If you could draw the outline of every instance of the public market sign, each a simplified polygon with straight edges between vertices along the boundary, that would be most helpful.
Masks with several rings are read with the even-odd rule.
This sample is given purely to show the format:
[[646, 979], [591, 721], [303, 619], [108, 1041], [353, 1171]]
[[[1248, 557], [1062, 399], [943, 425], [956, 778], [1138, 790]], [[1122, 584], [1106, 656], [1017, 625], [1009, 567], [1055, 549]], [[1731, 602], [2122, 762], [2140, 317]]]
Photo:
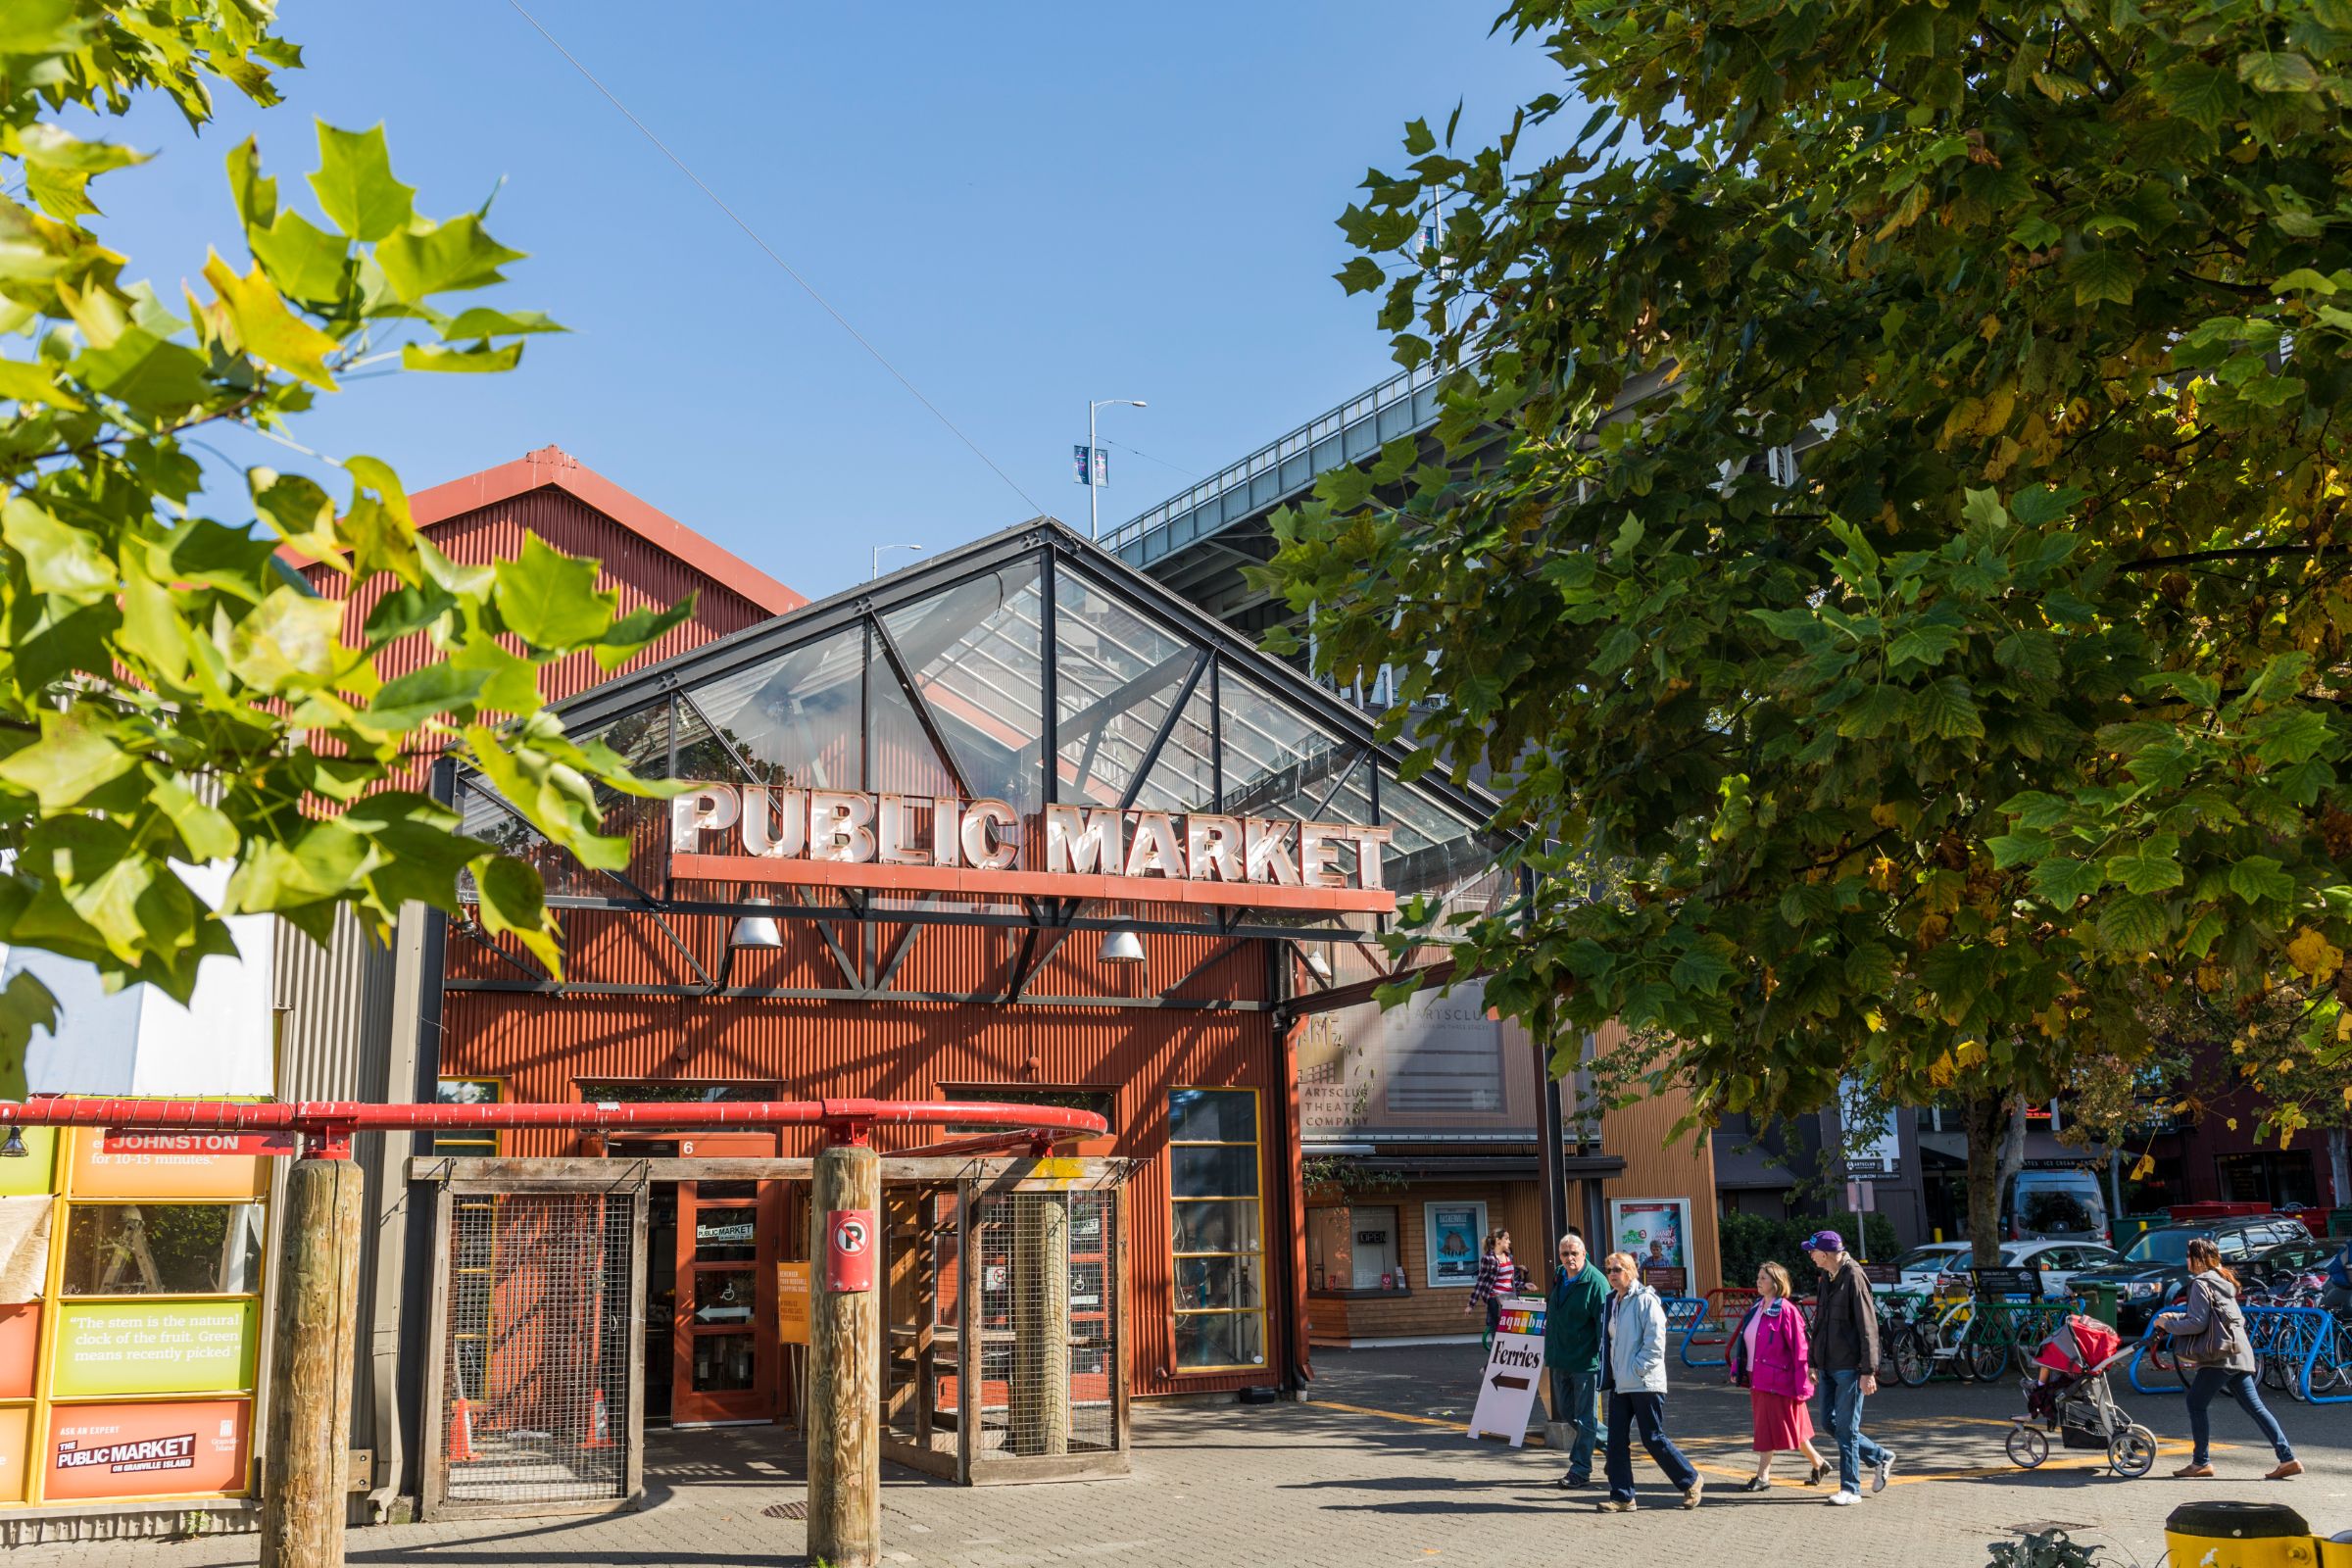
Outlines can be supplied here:
[[[966, 893], [978, 896], [1073, 896], [1271, 907], [1394, 911], [1395, 896], [1383, 882], [1383, 851], [1394, 835], [1387, 826], [1053, 804], [1028, 821], [1005, 801], [709, 783], [672, 802], [672, 876]], [[1043, 870], [1017, 866], [1024, 845], [1042, 839]]]

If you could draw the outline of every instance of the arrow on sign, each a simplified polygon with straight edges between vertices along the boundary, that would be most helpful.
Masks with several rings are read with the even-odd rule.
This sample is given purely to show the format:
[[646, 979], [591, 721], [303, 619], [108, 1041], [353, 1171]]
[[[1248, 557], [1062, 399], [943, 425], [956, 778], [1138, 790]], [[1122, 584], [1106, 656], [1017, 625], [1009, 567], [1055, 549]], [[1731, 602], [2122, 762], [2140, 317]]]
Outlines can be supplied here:
[[1519, 1390], [1531, 1388], [1531, 1379], [1524, 1377], [1517, 1377], [1496, 1373], [1490, 1381], [1495, 1387]]

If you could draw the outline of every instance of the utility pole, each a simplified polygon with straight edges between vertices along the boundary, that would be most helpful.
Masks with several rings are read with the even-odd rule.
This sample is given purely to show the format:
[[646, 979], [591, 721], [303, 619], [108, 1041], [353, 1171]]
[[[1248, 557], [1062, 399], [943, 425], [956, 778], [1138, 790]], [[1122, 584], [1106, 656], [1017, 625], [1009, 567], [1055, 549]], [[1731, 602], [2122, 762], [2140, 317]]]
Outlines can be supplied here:
[[1108, 406], [1129, 406], [1139, 409], [1148, 407], [1144, 400], [1109, 399], [1090, 401], [1089, 414], [1089, 436], [1082, 472], [1082, 480], [1089, 489], [1090, 516], [1090, 539], [1099, 537], [1099, 491], [1102, 486], [1097, 483], [1097, 421], [1099, 409]]

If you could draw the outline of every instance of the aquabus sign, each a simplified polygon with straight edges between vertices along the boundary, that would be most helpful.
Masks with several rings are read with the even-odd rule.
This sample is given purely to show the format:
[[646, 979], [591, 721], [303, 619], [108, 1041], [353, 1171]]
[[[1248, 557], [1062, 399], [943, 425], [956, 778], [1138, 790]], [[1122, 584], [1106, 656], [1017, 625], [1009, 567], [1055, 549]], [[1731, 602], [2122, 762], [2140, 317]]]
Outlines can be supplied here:
[[[1108, 897], [1281, 907], [1392, 911], [1396, 901], [1383, 882], [1382, 861], [1392, 829], [1358, 824], [1061, 805], [1049, 806], [1030, 823], [1005, 801], [710, 783], [674, 799], [672, 807], [672, 874], [676, 876], [987, 893]], [[1020, 865], [1025, 844], [1042, 842], [1043, 867]]]

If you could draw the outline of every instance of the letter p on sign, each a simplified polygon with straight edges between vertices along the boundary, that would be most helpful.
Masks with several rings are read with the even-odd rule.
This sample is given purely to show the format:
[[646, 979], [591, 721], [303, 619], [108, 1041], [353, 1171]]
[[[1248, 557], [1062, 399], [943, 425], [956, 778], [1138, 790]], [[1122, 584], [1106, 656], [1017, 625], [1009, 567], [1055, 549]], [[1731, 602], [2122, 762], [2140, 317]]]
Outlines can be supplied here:
[[826, 1288], [833, 1292], [868, 1291], [872, 1289], [875, 1226], [872, 1210], [834, 1210], [827, 1214]]

